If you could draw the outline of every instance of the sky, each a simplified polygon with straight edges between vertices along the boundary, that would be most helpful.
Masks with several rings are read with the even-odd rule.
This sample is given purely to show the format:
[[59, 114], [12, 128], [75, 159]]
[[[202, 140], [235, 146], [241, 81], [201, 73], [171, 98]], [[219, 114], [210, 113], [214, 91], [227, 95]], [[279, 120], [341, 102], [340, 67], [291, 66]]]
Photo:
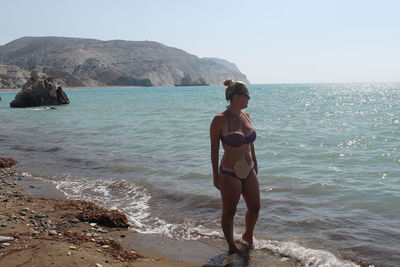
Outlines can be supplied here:
[[77, 0], [0, 0], [1, 13], [0, 20], [0, 46], [24, 36], [59, 36], [113, 40], [117, 39], [133, 41], [151, 40], [184, 50], [199, 57], [216, 57], [225, 59], [235, 63], [251, 82], [257, 84], [290, 83], [349, 82], [400, 82], [400, 1], [391, 0], [241, 0]]

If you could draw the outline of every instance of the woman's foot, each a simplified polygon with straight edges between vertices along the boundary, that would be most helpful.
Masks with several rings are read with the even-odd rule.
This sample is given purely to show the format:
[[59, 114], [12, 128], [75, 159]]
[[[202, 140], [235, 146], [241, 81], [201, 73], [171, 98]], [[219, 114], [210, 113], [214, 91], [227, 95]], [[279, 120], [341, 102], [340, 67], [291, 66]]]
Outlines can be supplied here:
[[245, 233], [242, 236], [242, 238], [252, 249], [253, 245], [253, 235], [249, 235], [246, 233]]

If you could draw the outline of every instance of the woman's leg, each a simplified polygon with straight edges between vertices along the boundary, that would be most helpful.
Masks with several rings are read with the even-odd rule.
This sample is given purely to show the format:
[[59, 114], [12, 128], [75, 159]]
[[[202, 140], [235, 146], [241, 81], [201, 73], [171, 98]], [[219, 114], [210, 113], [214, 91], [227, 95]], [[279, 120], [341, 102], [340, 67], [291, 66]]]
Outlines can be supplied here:
[[259, 185], [258, 178], [253, 169], [252, 173], [246, 180], [243, 184], [242, 194], [246, 204], [247, 210], [245, 218], [246, 224], [246, 228], [245, 232], [242, 236], [242, 239], [250, 245], [254, 244], [253, 243], [253, 234], [255, 225], [258, 218], [260, 207], [260, 200]]
[[225, 174], [221, 174], [220, 190], [222, 201], [222, 209], [221, 224], [223, 232], [229, 248], [229, 253], [234, 253], [239, 251], [234, 241], [233, 232], [234, 214], [235, 216], [237, 206], [242, 192], [242, 184], [240, 180], [234, 177]]

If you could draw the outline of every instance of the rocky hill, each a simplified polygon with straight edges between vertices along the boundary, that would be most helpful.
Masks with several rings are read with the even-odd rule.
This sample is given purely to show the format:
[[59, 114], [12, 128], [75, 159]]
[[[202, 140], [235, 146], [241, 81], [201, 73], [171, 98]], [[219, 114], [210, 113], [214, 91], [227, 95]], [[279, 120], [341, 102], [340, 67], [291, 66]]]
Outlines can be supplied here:
[[220, 64], [224, 66], [229, 70], [240, 73], [240, 71], [236, 65], [235, 64], [223, 59], [212, 57], [206, 57], [202, 59], [207, 59], [213, 61], [218, 64]]
[[[248, 82], [245, 75], [239, 72], [237, 68], [228, 67], [220, 62], [209, 58], [199, 58], [182, 50], [166, 46], [160, 43], [148, 41], [126, 41], [122, 40], [104, 41], [91, 39], [56, 37], [23, 37], [0, 47], [0, 61], [15, 69], [20, 68], [21, 73], [35, 69], [56, 78], [61, 86], [77, 87], [82, 86], [163, 86], [210, 85], [217, 84], [221, 85], [224, 79], [231, 78]], [[10, 77], [0, 76], [1, 81], [9, 81]], [[18, 83], [10, 83], [10, 86], [17, 86]], [[8, 71], [0, 73], [7, 76]]]
[[0, 89], [7, 88], [21, 88], [24, 83], [30, 78], [30, 72], [20, 68], [17, 66], [10, 65], [4, 64], [0, 62]]

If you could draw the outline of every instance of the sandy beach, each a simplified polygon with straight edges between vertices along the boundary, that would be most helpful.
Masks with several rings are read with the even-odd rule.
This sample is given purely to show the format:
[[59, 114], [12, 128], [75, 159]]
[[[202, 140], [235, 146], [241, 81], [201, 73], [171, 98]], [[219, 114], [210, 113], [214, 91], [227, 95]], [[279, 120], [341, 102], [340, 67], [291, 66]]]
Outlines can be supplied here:
[[[228, 256], [225, 251], [225, 245], [222, 239], [213, 239], [190, 241], [176, 240], [161, 236], [139, 234], [126, 228], [117, 228], [82, 220], [79, 215], [81, 211], [62, 195], [53, 185], [36, 181], [24, 175], [13, 168], [2, 168], [0, 174], [0, 266], [7, 266], [171, 266], [257, 266], [257, 259], [252, 260], [253, 251], [239, 255]], [[269, 266], [298, 266], [286, 258], [271, 254], [267, 261]]]

